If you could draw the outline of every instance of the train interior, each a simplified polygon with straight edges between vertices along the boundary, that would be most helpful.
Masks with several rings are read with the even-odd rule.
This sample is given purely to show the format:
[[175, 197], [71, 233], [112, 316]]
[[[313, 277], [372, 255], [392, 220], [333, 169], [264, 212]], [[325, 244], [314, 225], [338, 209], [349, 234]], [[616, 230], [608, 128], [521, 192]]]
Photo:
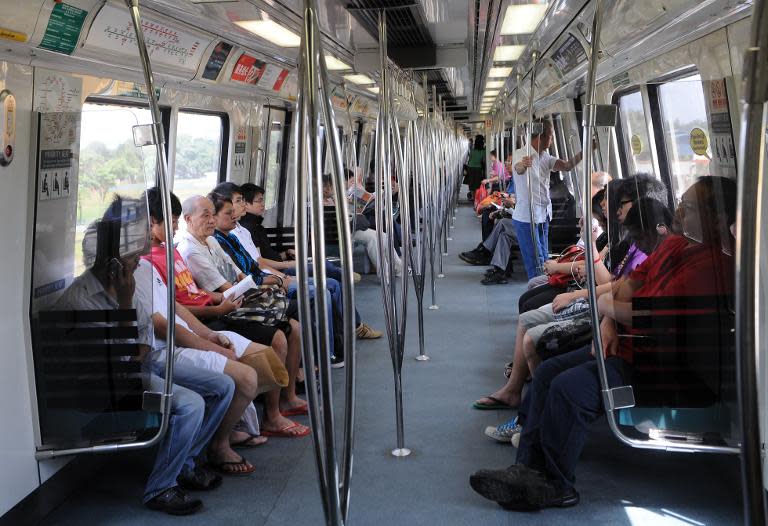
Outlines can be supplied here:
[[[757, 299], [764, 290], [761, 253], [768, 110], [757, 114], [763, 143], [747, 157], [751, 108], [762, 107], [744, 79], [768, 65], [748, 61], [767, 4], [758, 0], [470, 0], [29, 0], [0, 0], [0, 96], [3, 144], [0, 158], [2, 258], [0, 320], [4, 359], [0, 372], [0, 525], [171, 524], [179, 520], [141, 505], [163, 434], [174, 422], [165, 386], [146, 388], [148, 373], [141, 363], [141, 309], [110, 306], [63, 310], [64, 297], [113, 250], [119, 260], [154, 254], [157, 222], [146, 206], [148, 193], [173, 193], [184, 206], [173, 241], [197, 235], [196, 200], [224, 182], [257, 185], [262, 229], [277, 253], [295, 249], [303, 375], [309, 414], [289, 417], [312, 431], [305, 437], [272, 436], [261, 446], [236, 450], [255, 470], [246, 476], [225, 476], [221, 488], [198, 494], [205, 504], [185, 524], [496, 524], [737, 525], [765, 517], [764, 441], [768, 402], [764, 341], [752, 339], [754, 433], [745, 433], [744, 349], [737, 343], [740, 275], [750, 274]], [[492, 262], [483, 225], [506, 216], [483, 213], [482, 201], [496, 158], [517, 187], [517, 206], [506, 215], [509, 224], [535, 224], [535, 192], [516, 166], [545, 135], [552, 141], [535, 155], [553, 159], [542, 187], [550, 206], [542, 259], [556, 261], [582, 238], [583, 282], [567, 271], [568, 290], [585, 299], [584, 314], [619, 316], [620, 293], [609, 285], [598, 303], [598, 264], [630, 229], [619, 186], [605, 185], [606, 227], [587, 235], [583, 218], [603, 206], [588, 195], [592, 173], [608, 173], [615, 182], [652, 180], [660, 205], [646, 204], [638, 186], [633, 209], [657, 210], [653, 225], [639, 211], [637, 247], [649, 242], [648, 258], [680, 221], [682, 238], [703, 246], [716, 235], [701, 226], [718, 217], [717, 266], [704, 262], [691, 275], [688, 258], [675, 274], [693, 276], [704, 291], [692, 311], [680, 308], [682, 292], [630, 300], [630, 319], [653, 336], [619, 330], [619, 342], [634, 341], [634, 378], [624, 388], [596, 383], [612, 410], [591, 422], [576, 471], [579, 506], [523, 512], [511, 511], [476, 494], [468, 480], [476, 471], [515, 465], [518, 446], [490, 439], [487, 432], [518, 414], [499, 398], [516, 362], [516, 329], [523, 320], [520, 299], [530, 290], [528, 260], [515, 241], [502, 264]], [[309, 301], [308, 271], [317, 283], [327, 280], [318, 261], [327, 257], [339, 264], [344, 295], [352, 284], [359, 320], [344, 306], [342, 343], [326, 334], [342, 326], [324, 316], [320, 295]], [[738, 194], [712, 190], [707, 210], [699, 208], [699, 235], [679, 215], [706, 178], [743, 185]], [[136, 272], [133, 287], [149, 291], [149, 316], [174, 312], [148, 273]], [[267, 396], [260, 396], [243, 433], [268, 429]], [[519, 393], [532, 394], [539, 362], [525, 359]], [[609, 242], [594, 263], [585, 260], [583, 247], [604, 231]], [[356, 232], [366, 209], [381, 227], [368, 243]], [[766, 323], [766, 308], [755, 300], [750, 319], [756, 335]], [[355, 340], [347, 329], [362, 325], [384, 332], [380, 338]], [[352, 351], [343, 368], [331, 368], [329, 346]], [[477, 136], [484, 142], [479, 180], [471, 180]], [[587, 325], [580, 348], [600, 340], [600, 330]], [[117, 224], [111, 248], [102, 243], [106, 223]], [[756, 228], [751, 261], [741, 246]], [[518, 215], [527, 190], [530, 221]], [[355, 197], [381, 195], [369, 209]], [[171, 199], [162, 198], [162, 218], [170, 218]], [[333, 196], [322, 194], [324, 174]]]

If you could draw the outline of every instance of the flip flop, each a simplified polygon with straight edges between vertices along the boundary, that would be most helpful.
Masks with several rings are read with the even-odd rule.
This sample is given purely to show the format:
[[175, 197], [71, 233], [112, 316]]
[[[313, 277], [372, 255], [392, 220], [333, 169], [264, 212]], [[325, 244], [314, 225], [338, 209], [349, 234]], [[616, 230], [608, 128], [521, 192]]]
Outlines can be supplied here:
[[[248, 437], [242, 440], [235, 442], [230, 442], [230, 447], [235, 448], [253, 448], [258, 447], [267, 442], [266, 437], [262, 437], [258, 435], [249, 435]], [[259, 439], [264, 438], [262, 442], [253, 443], [252, 441], [255, 439]]]
[[473, 404], [473, 408], [480, 410], [509, 410], [516, 409], [516, 407], [511, 406], [492, 396], [489, 395], [482, 398], [486, 398], [494, 402], [491, 404], [486, 404], [475, 401]]
[[[256, 471], [256, 467], [249, 463], [245, 458], [241, 456], [240, 461], [234, 462], [209, 462], [209, 466], [214, 470], [222, 475], [237, 476], [242, 476], [250, 474]], [[243, 471], [241, 470], [234, 471], [230, 469], [227, 469], [227, 466], [247, 466], [250, 465], [250, 467]]]
[[[303, 437], [309, 435], [311, 432], [310, 428], [294, 422], [294, 423], [287, 425], [283, 427], [278, 430], [262, 430], [261, 432], [262, 436], [272, 437], [276, 437], [295, 438]], [[298, 427], [304, 428], [297, 433], [291, 433], [290, 431], [295, 429]]]
[[308, 404], [303, 404], [303, 405], [289, 409], [284, 411], [280, 411], [281, 415], [286, 417], [293, 416], [308, 415]]

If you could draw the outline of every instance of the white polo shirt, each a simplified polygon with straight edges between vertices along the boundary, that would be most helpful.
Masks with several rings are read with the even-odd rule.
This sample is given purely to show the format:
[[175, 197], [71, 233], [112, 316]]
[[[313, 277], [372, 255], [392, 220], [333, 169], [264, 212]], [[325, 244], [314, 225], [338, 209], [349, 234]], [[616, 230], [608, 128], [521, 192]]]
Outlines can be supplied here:
[[[527, 155], [526, 147], [513, 151], [513, 173], [516, 195], [516, 205], [513, 212], [513, 219], [520, 222], [530, 223], [531, 219], [530, 213], [531, 201], [533, 205], [533, 214], [535, 223], [543, 223], [552, 217], [552, 208], [549, 189], [550, 173], [558, 159], [550, 155], [546, 150], [539, 154], [531, 147], [531, 155], [534, 159], [531, 167], [522, 174], [518, 173], [514, 166]], [[531, 174], [531, 197], [528, 191], [528, 170]]]
[[253, 243], [251, 232], [237, 222], [235, 228], [230, 233], [234, 235], [254, 260], [258, 263], [261, 256], [260, 249]]
[[189, 268], [198, 287], [204, 290], [215, 291], [227, 282], [236, 283], [240, 272], [236, 265], [221, 247], [216, 239], [211, 236], [207, 238], [205, 244], [201, 243], [190, 232], [179, 232], [176, 237], [178, 242], [177, 249]]

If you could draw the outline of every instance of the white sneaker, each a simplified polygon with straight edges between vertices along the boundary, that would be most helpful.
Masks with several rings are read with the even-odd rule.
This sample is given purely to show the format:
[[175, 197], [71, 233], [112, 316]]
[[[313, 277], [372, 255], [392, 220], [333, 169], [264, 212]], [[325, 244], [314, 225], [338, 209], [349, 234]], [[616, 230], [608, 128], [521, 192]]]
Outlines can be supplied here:
[[517, 417], [513, 419], [497, 426], [488, 426], [484, 431], [485, 435], [499, 442], [506, 443], [511, 443], [515, 447], [519, 446], [520, 435], [522, 431], [522, 426], [517, 423]]

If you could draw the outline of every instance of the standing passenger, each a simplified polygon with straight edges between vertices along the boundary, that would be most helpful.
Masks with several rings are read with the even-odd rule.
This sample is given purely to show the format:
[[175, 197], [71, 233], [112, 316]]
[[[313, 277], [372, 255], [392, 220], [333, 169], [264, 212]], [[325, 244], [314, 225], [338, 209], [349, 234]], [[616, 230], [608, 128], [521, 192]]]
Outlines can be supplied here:
[[[529, 280], [542, 273], [544, 262], [548, 256], [548, 225], [553, 213], [549, 190], [550, 172], [571, 170], [581, 161], [582, 153], [578, 153], [570, 160], [564, 160], [553, 157], [547, 151], [552, 141], [552, 123], [547, 120], [537, 120], [542, 126], [541, 133], [531, 134], [531, 154], [527, 156], [525, 147], [516, 150], [512, 156], [516, 160], [513, 172], [517, 197], [513, 217], [522, 256], [527, 274]], [[531, 208], [535, 227], [532, 239], [531, 220]], [[531, 186], [529, 196], [528, 179], [530, 170]], [[538, 247], [538, 252], [534, 247]]]

